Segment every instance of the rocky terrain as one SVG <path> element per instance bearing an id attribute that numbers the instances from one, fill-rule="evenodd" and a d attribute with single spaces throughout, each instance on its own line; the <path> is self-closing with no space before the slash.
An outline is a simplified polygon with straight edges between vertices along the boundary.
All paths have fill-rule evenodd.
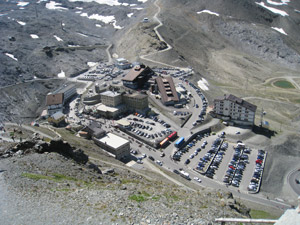
<path id="1" fill-rule="evenodd" d="M 62 71 L 68 76 L 76 75 L 88 67 L 87 62 L 107 61 L 107 55 L 105 50 L 111 43 L 112 38 L 116 32 L 120 32 L 133 19 L 138 16 L 143 7 L 141 1 L 133 0 L 128 0 L 122 1 L 123 5 L 117 1 L 101 1 L 108 4 L 100 4 L 95 1 L 74 1 L 64 0 L 59 2 L 51 1 L 27 1 L 28 4 L 17 1 L 6 1 L 0 3 L 0 36 L 1 50 L 0 59 L 1 63 L 0 74 L 0 87 L 21 81 L 36 78 L 56 77 Z"/>
<path id="2" fill-rule="evenodd" d="M 7 224 L 26 223 L 33 224 L 93 224 L 97 223 L 106 224 L 213 224 L 216 217 L 249 217 L 249 210 L 233 198 L 231 193 L 201 189 L 197 192 L 181 189 L 154 177 L 150 180 L 129 171 L 105 165 L 105 163 L 95 165 L 88 160 L 88 156 L 81 150 L 73 148 L 67 143 L 60 140 L 54 140 L 49 143 L 34 139 L 0 151 L 0 174 L 1 186 L 0 199 L 2 203 L 0 207 L 0 224 Z"/>

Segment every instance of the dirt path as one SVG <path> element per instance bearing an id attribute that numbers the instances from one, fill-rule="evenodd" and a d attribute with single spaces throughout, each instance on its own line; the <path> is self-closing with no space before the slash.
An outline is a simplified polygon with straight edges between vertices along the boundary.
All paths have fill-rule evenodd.
<path id="1" fill-rule="evenodd" d="M 22 125 L 21 127 L 25 129 L 39 134 L 47 138 L 52 139 L 53 139 L 53 137 L 45 133 L 43 133 L 43 132 L 39 130 L 34 127 L 26 125 Z M 18 125 L 19 124 L 13 123 L 7 122 L 9 123 L 5 123 L 5 125 L 14 126 L 20 126 Z"/>
<path id="2" fill-rule="evenodd" d="M 153 28 L 160 41 L 165 42 L 167 46 L 167 48 L 159 51 L 144 55 L 140 56 L 141 59 L 152 62 L 153 63 L 162 65 L 167 67 L 180 69 L 183 70 L 189 70 L 189 68 L 179 67 L 158 61 L 151 59 L 148 58 L 148 57 L 158 53 L 162 53 L 170 50 L 174 48 L 168 43 L 165 40 L 158 31 L 158 27 L 159 28 L 164 25 L 163 24 L 159 18 L 157 17 L 161 10 L 160 6 L 157 4 L 158 0 L 156 0 L 154 3 L 154 4 L 157 8 L 157 11 L 153 17 L 153 19 L 157 21 L 159 24 Z"/>

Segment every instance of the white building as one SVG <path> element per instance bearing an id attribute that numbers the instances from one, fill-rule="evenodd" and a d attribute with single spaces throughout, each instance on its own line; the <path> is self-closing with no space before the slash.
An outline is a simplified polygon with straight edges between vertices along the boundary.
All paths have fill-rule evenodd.
<path id="1" fill-rule="evenodd" d="M 214 100 L 214 114 L 218 117 L 224 120 L 233 122 L 233 123 L 241 125 L 254 125 L 255 118 L 255 114 L 257 107 L 257 106 L 250 103 L 244 100 L 233 95 L 229 94 L 230 95 L 225 95 L 222 97 Z"/>
<path id="2" fill-rule="evenodd" d="M 107 135 L 101 138 L 97 139 L 98 138 L 93 138 L 94 142 L 99 146 L 110 153 L 114 155 L 116 159 L 120 159 L 128 157 L 130 154 L 130 142 L 127 140 L 112 133 L 107 133 Z"/>

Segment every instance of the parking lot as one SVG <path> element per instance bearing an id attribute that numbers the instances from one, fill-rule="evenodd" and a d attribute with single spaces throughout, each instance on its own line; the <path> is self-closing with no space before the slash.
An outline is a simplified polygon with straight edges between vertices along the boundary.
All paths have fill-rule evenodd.
<path id="1" fill-rule="evenodd" d="M 148 141 L 150 141 L 154 143 L 158 143 L 165 139 L 168 135 L 172 133 L 172 130 L 170 129 L 171 125 L 156 116 L 151 116 L 148 118 L 140 114 L 135 113 L 137 114 L 132 114 L 125 118 L 130 122 L 130 126 L 126 129 L 134 136 L 138 136 Z"/>
<path id="2" fill-rule="evenodd" d="M 180 164 L 181 164 L 184 170 L 190 169 L 199 173 L 199 177 L 205 176 L 225 185 L 230 185 L 238 189 L 252 192 L 258 192 L 263 169 L 264 151 L 260 150 L 250 149 L 242 143 L 231 143 L 226 140 L 226 135 L 221 133 L 214 135 L 207 134 L 199 135 L 195 138 L 181 150 Z"/>

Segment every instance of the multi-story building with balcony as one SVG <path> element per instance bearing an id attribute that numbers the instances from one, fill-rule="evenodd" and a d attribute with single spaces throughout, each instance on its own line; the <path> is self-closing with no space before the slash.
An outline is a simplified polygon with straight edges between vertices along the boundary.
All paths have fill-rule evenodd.
<path id="1" fill-rule="evenodd" d="M 233 95 L 229 94 L 230 95 L 225 95 L 222 97 L 214 100 L 214 107 L 213 112 L 217 117 L 222 119 L 226 121 L 229 121 L 235 124 L 244 125 L 249 125 L 253 126 L 254 124 L 255 118 L 255 114 L 257 107 L 257 106 L 250 103 L 244 100 Z"/>

